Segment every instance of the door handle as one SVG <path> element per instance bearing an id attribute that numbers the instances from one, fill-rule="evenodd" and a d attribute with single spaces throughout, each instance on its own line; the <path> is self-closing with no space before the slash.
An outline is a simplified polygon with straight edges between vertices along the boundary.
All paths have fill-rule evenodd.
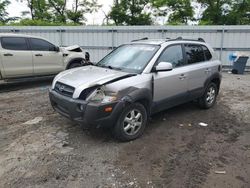
<path id="1" fill-rule="evenodd" d="M 6 54 L 3 55 L 5 56 L 12 56 L 14 55 L 10 53 L 6 53 Z"/>
<path id="2" fill-rule="evenodd" d="M 35 56 L 44 56 L 41 54 L 35 54 Z"/>
<path id="3" fill-rule="evenodd" d="M 186 77 L 186 75 L 185 74 L 181 74 L 179 77 L 180 80 L 184 80 Z"/>

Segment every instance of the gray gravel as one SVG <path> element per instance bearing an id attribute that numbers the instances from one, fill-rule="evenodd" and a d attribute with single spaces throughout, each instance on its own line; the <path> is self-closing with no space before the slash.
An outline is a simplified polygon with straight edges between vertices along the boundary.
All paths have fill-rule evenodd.
<path id="1" fill-rule="evenodd" d="M 104 129 L 85 130 L 80 126 L 68 120 L 54 112 L 49 103 L 48 96 L 48 88 L 51 81 L 46 81 L 17 84 L 2 86 L 0 96 L 0 187 L 117 187 L 249 187 L 250 183 L 250 91 L 250 75 L 235 75 L 224 73 L 221 91 L 216 106 L 209 110 L 202 110 L 192 103 L 182 105 L 155 115 L 149 123 L 145 133 L 140 139 L 126 143 L 120 143 L 111 136 L 110 130 Z M 198 126 L 200 122 L 207 123 L 207 127 Z M 214 171 L 225 171 L 225 174 L 218 174 Z"/>

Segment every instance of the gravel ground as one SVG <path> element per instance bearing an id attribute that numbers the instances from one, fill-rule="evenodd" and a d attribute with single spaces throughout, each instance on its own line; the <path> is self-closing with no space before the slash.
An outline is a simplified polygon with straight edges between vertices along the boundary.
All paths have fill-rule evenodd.
<path id="1" fill-rule="evenodd" d="M 163 112 L 153 116 L 143 136 L 135 141 L 124 143 L 120 143 L 112 138 L 109 130 L 101 129 L 85 130 L 80 126 L 66 119 L 53 111 L 48 101 L 48 89 L 51 81 L 45 81 L 19 84 L 1 85 L 0 93 L 0 187 L 117 187 L 240 187 L 250 187 L 250 75 L 235 75 L 224 73 L 220 94 L 216 106 L 209 110 L 202 110 L 192 103 L 185 104 Z M 198 126 L 199 122 L 208 123 L 207 127 Z"/>

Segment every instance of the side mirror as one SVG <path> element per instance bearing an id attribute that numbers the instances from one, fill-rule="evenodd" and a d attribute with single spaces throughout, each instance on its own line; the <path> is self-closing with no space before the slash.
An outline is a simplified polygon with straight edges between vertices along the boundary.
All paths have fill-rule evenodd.
<path id="1" fill-rule="evenodd" d="M 85 52 L 85 61 L 88 62 L 90 61 L 90 56 L 89 52 Z"/>
<path id="2" fill-rule="evenodd" d="M 55 46 L 54 49 L 54 51 L 59 52 L 60 50 L 61 49 L 57 46 Z"/>
<path id="3" fill-rule="evenodd" d="M 154 71 L 155 69 L 155 72 L 166 71 L 171 71 L 173 68 L 172 63 L 166 62 L 161 62 L 155 67 Z"/>

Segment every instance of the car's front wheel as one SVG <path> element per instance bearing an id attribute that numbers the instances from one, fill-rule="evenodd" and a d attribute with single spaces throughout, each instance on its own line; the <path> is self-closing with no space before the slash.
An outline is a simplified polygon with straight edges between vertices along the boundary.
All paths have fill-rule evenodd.
<path id="1" fill-rule="evenodd" d="M 218 91 L 217 85 L 215 83 L 211 82 L 207 87 L 205 91 L 205 92 L 201 98 L 199 98 L 199 103 L 200 107 L 206 109 L 210 108 L 215 104 Z"/>
<path id="2" fill-rule="evenodd" d="M 82 59 L 75 59 L 73 60 L 68 64 L 67 69 L 73 69 L 71 68 L 81 67 L 83 65 L 83 61 L 85 60 Z"/>
<path id="3" fill-rule="evenodd" d="M 128 141 L 133 140 L 141 136 L 145 128 L 147 121 L 147 113 L 145 108 L 142 104 L 138 103 L 133 103 L 135 104 L 131 104 L 124 109 L 119 118 L 114 128 L 114 136 L 118 139 L 122 141 Z"/>

